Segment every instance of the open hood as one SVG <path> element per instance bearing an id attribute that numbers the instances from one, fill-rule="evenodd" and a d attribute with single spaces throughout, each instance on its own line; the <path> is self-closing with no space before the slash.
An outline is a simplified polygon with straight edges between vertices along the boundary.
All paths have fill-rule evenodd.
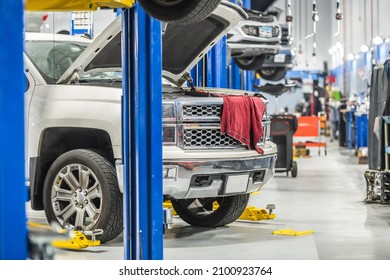
<path id="1" fill-rule="evenodd" d="M 198 62 L 227 32 L 231 28 L 241 20 L 247 18 L 247 14 L 238 6 L 229 2 L 223 1 L 209 17 L 202 21 L 197 23 L 186 25 L 181 25 L 167 24 L 163 34 L 163 77 L 180 87 L 186 80 L 182 77 L 191 70 Z M 92 72 L 113 71 L 121 71 L 121 18 L 119 17 L 90 44 L 90 45 L 74 62 L 60 78 L 56 83 L 66 83 L 76 78 Z"/>

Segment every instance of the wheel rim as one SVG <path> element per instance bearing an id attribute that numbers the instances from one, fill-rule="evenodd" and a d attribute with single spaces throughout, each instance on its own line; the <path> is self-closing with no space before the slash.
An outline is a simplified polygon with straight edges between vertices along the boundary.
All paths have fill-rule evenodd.
<path id="1" fill-rule="evenodd" d="M 249 65 L 254 62 L 255 58 L 253 57 L 245 57 L 241 58 L 237 58 L 237 59 L 239 62 L 240 63 L 243 65 Z"/>
<path id="2" fill-rule="evenodd" d="M 205 198 L 201 199 L 191 199 L 185 200 L 184 205 L 189 213 L 194 216 L 200 218 L 206 218 L 212 215 L 216 212 L 223 202 L 223 198 Z M 213 203 L 216 202 L 218 203 Z"/>
<path id="3" fill-rule="evenodd" d="M 184 1 L 182 0 L 151 0 L 155 3 L 160 6 L 169 7 L 175 6 L 182 3 Z"/>
<path id="4" fill-rule="evenodd" d="M 265 67 L 267 68 L 262 68 L 261 71 L 262 74 L 265 75 L 269 76 L 275 73 L 275 68 Z"/>
<path id="5" fill-rule="evenodd" d="M 53 183 L 51 193 L 51 201 L 54 214 L 58 222 L 64 227 L 73 230 L 90 230 L 96 225 L 100 217 L 103 197 L 101 185 L 97 177 L 91 169 L 81 164 L 69 164 L 60 170 L 56 176 Z"/>

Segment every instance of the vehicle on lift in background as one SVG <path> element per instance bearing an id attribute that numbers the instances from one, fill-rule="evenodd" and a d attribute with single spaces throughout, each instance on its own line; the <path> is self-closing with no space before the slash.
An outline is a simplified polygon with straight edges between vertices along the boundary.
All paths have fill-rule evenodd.
<path id="1" fill-rule="evenodd" d="M 260 67 L 255 72 L 263 79 L 273 81 L 277 81 L 283 79 L 285 76 L 287 71 L 293 68 L 295 59 L 295 53 L 291 46 L 292 44 L 292 38 L 289 37 L 288 27 L 285 25 L 281 27 L 282 34 L 281 39 L 281 47 L 277 54 L 267 54 L 262 57 L 263 60 Z"/>
<path id="2" fill-rule="evenodd" d="M 221 0 L 154 0 L 138 0 L 143 9 L 150 15 L 162 21 L 167 22 L 178 24 L 189 24 L 197 22 L 202 20 L 206 18 L 219 4 Z"/>
<path id="3" fill-rule="evenodd" d="M 244 70 L 251 70 L 256 71 L 262 66 L 266 55 L 276 55 L 280 49 L 281 29 L 276 17 L 272 15 L 266 15 L 260 12 L 251 10 L 246 10 L 250 18 L 241 21 L 233 28 L 228 33 L 227 40 L 227 44 L 230 49 L 231 56 L 239 67 Z"/>
<path id="4" fill-rule="evenodd" d="M 179 24 L 191 24 L 203 20 L 220 4 L 221 0 L 139 0 L 137 1 L 148 14 L 162 21 Z M 135 3 L 135 0 L 100 1 L 79 1 L 59 0 L 53 1 L 31 0 L 26 0 L 25 3 L 26 10 L 33 11 L 81 11 L 92 11 L 100 7 L 109 7 L 113 8 L 130 7 Z"/>
<path id="5" fill-rule="evenodd" d="M 272 6 L 275 0 L 264 0 L 262 1 L 252 1 L 251 6 L 252 10 L 247 10 L 250 19 L 241 21 L 236 27 L 229 31 L 227 41 L 229 47 L 231 51 L 231 55 L 234 59 L 236 64 L 242 69 L 255 71 L 263 79 L 273 81 L 277 81 L 283 79 L 287 71 L 294 66 L 295 54 L 291 47 L 292 39 L 289 34 L 287 25 L 279 25 L 278 20 L 282 10 Z"/>
<path id="6" fill-rule="evenodd" d="M 28 119 L 28 160 L 31 206 L 33 210 L 44 210 L 49 222 L 57 222 L 65 228 L 84 230 L 103 229 L 104 234 L 97 237 L 103 241 L 110 241 L 119 235 L 123 227 L 123 180 L 120 176 L 121 164 L 122 155 L 121 114 L 122 80 L 121 57 L 121 19 L 117 18 L 108 28 L 91 43 L 86 39 L 64 35 L 26 34 L 25 51 L 25 62 L 27 83 L 26 98 L 26 115 Z M 209 227 L 222 226 L 236 220 L 243 212 L 249 199 L 249 193 L 260 189 L 273 177 L 276 158 L 276 145 L 270 141 L 270 122 L 266 111 L 262 120 L 263 136 L 257 145 L 265 152 L 261 155 L 220 131 L 220 127 L 223 98 L 211 96 L 212 89 L 202 89 L 203 95 L 193 88 L 182 88 L 183 84 L 188 80 L 188 73 L 211 47 L 226 34 L 227 30 L 247 16 L 241 8 L 228 2 L 223 2 L 208 18 L 195 24 L 187 25 L 168 24 L 163 36 L 163 76 L 170 81 L 163 86 L 163 193 L 165 198 L 170 199 L 178 215 L 190 225 Z M 252 93 L 226 89 L 217 89 L 220 95 L 243 95 Z M 214 202 L 218 202 L 218 208 L 213 208 Z"/>

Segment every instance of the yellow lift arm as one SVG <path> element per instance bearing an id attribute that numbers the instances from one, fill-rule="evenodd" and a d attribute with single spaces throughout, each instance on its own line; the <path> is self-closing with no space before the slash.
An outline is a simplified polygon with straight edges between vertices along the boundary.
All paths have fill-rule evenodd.
<path id="1" fill-rule="evenodd" d="M 100 7 L 117 8 L 128 8 L 132 7 L 136 0 L 73 0 L 48 0 L 44 1 L 40 0 L 25 0 L 25 9 L 29 11 L 90 11 L 95 10 Z"/>

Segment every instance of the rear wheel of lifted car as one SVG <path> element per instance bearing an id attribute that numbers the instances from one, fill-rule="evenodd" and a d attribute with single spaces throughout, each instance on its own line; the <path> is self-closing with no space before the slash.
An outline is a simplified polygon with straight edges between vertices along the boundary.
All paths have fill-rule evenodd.
<path id="1" fill-rule="evenodd" d="M 239 57 L 234 58 L 236 64 L 243 70 L 255 70 L 259 69 L 264 62 L 264 57 L 262 56 L 252 56 L 248 57 L 243 57 L 237 58 Z"/>
<path id="2" fill-rule="evenodd" d="M 157 0 L 138 0 L 143 9 L 151 16 L 163 21 L 178 24 L 188 24 L 197 22 L 202 20 L 208 16 L 218 5 L 222 0 Z"/>
<path id="3" fill-rule="evenodd" d="M 238 219 L 245 209 L 249 199 L 249 194 L 242 194 L 240 195 L 228 196 L 224 197 L 212 198 L 186 199 L 171 200 L 173 206 L 178 215 L 187 223 L 194 226 L 205 227 L 219 227 L 233 222 Z"/>
<path id="4" fill-rule="evenodd" d="M 92 151 L 79 149 L 67 152 L 58 157 L 51 166 L 45 179 L 43 197 L 44 206 L 46 217 L 49 222 L 57 222 L 63 227 L 72 230 L 86 230 L 103 229 L 103 234 L 96 237 L 103 242 L 107 242 L 115 238 L 122 232 L 123 224 L 122 193 L 119 191 L 117 178 L 115 170 L 111 163 L 103 157 Z"/>
<path id="5" fill-rule="evenodd" d="M 281 67 L 263 67 L 265 68 L 258 69 L 257 72 L 260 76 L 262 78 L 266 80 L 273 81 L 278 81 L 284 78 L 286 74 L 287 70 L 287 68 Z"/>

